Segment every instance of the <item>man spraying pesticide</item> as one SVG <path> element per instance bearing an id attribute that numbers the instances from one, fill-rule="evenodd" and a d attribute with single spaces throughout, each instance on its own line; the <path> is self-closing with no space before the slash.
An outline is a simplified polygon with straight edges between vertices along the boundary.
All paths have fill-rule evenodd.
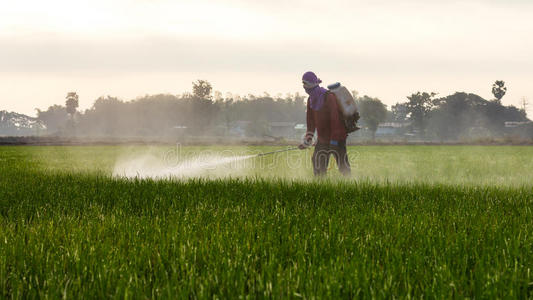
<path id="1" fill-rule="evenodd" d="M 351 171 L 346 146 L 346 139 L 349 133 L 358 130 L 357 123 L 359 116 L 354 100 L 350 92 L 343 86 L 338 83 L 330 85 L 327 89 L 320 87 L 321 80 L 312 72 L 306 72 L 303 76 L 302 80 L 305 91 L 309 94 L 307 105 L 307 131 L 301 144 L 296 148 L 290 148 L 254 155 L 245 158 L 260 157 L 300 149 L 308 149 L 312 144 L 315 131 L 317 132 L 318 140 L 314 150 L 312 158 L 313 168 L 315 176 L 322 176 L 326 175 L 331 154 L 335 157 L 339 170 L 343 175 L 347 176 L 351 175 Z"/>
<path id="2" fill-rule="evenodd" d="M 346 140 L 349 133 L 359 129 L 356 125 L 359 115 L 356 108 L 354 99 L 346 88 L 340 85 L 339 83 L 328 86 L 329 90 L 325 89 L 320 86 L 321 80 L 312 72 L 306 72 L 302 78 L 303 86 L 306 92 L 309 96 L 307 103 L 307 131 L 298 149 L 305 149 L 311 146 L 315 131 L 317 132 L 318 140 L 315 146 L 312 158 L 313 168 L 315 176 L 322 176 L 326 175 L 331 154 L 335 157 L 340 172 L 345 176 L 349 176 L 351 171 L 346 146 Z"/>

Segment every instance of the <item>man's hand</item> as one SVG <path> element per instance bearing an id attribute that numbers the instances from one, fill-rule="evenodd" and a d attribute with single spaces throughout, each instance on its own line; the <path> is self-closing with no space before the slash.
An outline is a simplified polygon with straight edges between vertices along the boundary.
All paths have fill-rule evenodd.
<path id="1" fill-rule="evenodd" d="M 309 148 L 312 144 L 313 136 L 313 134 L 309 134 L 309 133 L 305 135 L 302 142 L 298 147 L 298 148 L 302 150 L 305 149 Z"/>
<path id="2" fill-rule="evenodd" d="M 300 145 L 297 147 L 301 150 L 309 148 L 312 144 L 312 138 L 308 139 L 304 139 Z"/>

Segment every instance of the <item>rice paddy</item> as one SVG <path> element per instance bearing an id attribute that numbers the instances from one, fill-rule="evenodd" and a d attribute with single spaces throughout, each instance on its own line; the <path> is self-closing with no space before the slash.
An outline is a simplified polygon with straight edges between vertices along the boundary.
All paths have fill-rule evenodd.
<path id="1" fill-rule="evenodd" d="M 309 161 L 310 151 L 293 151 L 203 170 L 182 177 L 175 167 L 207 150 L 209 156 L 249 155 L 283 148 L 269 147 L 219 147 L 135 147 L 102 146 L 98 147 L 0 147 L 0 288 L 2 298 L 239 298 L 405 298 L 531 298 L 533 287 L 533 189 L 533 147 L 419 146 L 370 146 L 349 148 L 354 177 L 343 180 L 333 168 L 325 180 L 313 180 Z M 137 176 L 122 177 L 120 173 L 129 168 L 141 174 L 156 168 L 168 177 Z"/>

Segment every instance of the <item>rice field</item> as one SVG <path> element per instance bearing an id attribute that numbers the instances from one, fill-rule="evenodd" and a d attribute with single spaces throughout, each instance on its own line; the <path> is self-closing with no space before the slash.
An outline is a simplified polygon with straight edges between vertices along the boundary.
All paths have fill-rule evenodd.
<path id="1" fill-rule="evenodd" d="M 215 159 L 226 157 L 254 155 L 271 151 L 287 149 L 287 147 L 226 147 L 222 146 L 202 147 L 184 147 L 178 145 L 153 147 L 144 146 L 52 147 L 3 147 L 0 153 L 7 160 L 15 160 L 27 165 L 37 172 L 47 172 L 100 175 L 104 176 L 122 175 L 126 173 L 133 176 L 159 174 L 165 177 L 179 176 L 181 171 L 187 171 L 180 167 L 181 162 L 200 162 L 197 172 L 184 172 L 187 178 L 248 178 L 283 179 L 303 181 L 312 180 L 311 149 L 303 151 L 298 150 L 245 160 L 212 167 L 206 164 Z M 531 186 L 533 182 L 533 147 L 523 146 L 354 146 L 348 148 L 353 175 L 350 181 L 367 181 L 378 184 L 399 183 L 403 184 L 422 183 L 457 185 L 496 186 Z M 340 179 L 333 161 L 330 165 L 329 179 L 334 180 Z M 194 160 L 198 157 L 205 159 Z"/>
<path id="2" fill-rule="evenodd" d="M 497 146 L 370 146 L 349 148 L 354 177 L 344 180 L 333 167 L 325 180 L 313 180 L 309 151 L 295 151 L 263 157 L 254 157 L 214 167 L 207 164 L 225 157 L 250 155 L 284 148 L 276 147 L 147 147 L 101 146 L 97 147 L 0 147 L 0 297 L 7 298 L 248 298 L 531 298 L 533 291 L 533 184 L 533 148 Z"/>

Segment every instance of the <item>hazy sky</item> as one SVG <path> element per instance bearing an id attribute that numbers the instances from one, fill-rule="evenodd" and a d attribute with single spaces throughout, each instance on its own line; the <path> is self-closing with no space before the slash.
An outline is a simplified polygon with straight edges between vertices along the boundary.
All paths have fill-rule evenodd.
<path id="1" fill-rule="evenodd" d="M 463 0 L 459 1 L 429 0 L 306 1 L 198 0 L 103 0 L 81 1 L 70 0 L 26 1 L 0 0 L 0 109 L 35 115 L 35 108 L 45 109 L 52 104 L 63 103 L 68 91 L 78 91 L 81 109 L 89 108 L 100 95 L 110 95 L 129 100 L 146 94 L 165 93 L 180 94 L 191 89 L 191 82 L 197 79 L 208 79 L 217 91 L 245 94 L 303 92 L 300 79 L 303 72 L 313 70 L 327 83 L 339 81 L 361 93 L 380 98 L 388 105 L 404 100 L 407 95 L 417 91 L 434 91 L 444 96 L 455 91 L 474 92 L 486 98 L 491 98 L 491 86 L 495 79 L 506 80 L 508 91 L 503 103 L 518 105 L 522 96 L 532 101 L 529 117 L 533 111 L 533 0 Z"/>

